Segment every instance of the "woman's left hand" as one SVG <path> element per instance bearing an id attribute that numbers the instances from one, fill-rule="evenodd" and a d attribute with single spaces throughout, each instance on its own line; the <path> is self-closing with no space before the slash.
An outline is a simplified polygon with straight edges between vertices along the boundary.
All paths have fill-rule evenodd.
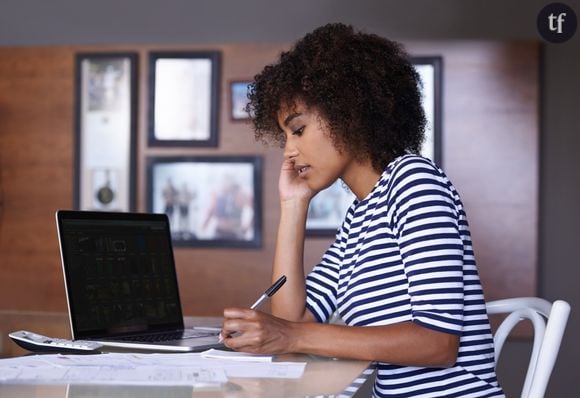
<path id="1" fill-rule="evenodd" d="M 296 324 L 256 310 L 237 308 L 228 308 L 224 310 L 224 322 L 221 333 L 224 345 L 234 350 L 252 353 L 269 354 L 279 354 L 293 352 L 292 347 L 293 338 Z"/>

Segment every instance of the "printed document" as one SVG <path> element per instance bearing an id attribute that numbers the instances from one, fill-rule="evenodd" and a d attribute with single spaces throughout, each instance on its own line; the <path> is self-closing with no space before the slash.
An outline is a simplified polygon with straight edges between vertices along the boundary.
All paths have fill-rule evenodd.
<path id="1" fill-rule="evenodd" d="M 217 385 L 227 382 L 229 378 L 301 378 L 306 364 L 298 362 L 273 362 L 264 356 L 242 355 L 220 352 L 200 353 L 158 354 L 114 353 L 95 355 L 63 355 L 59 354 L 28 356 L 0 360 L 0 383 L 21 383 L 66 384 L 70 383 L 95 384 L 160 385 Z"/>

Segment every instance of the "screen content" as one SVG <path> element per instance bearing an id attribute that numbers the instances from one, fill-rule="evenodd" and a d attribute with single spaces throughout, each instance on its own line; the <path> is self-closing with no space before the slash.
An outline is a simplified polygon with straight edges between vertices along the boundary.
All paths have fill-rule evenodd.
<path id="1" fill-rule="evenodd" d="M 145 331 L 156 325 L 181 322 L 181 313 L 171 245 L 165 222 L 159 221 L 154 222 L 95 220 L 62 220 L 61 231 L 66 274 L 73 321 L 76 332 L 91 331 L 100 331 L 108 333 L 119 333 Z"/>

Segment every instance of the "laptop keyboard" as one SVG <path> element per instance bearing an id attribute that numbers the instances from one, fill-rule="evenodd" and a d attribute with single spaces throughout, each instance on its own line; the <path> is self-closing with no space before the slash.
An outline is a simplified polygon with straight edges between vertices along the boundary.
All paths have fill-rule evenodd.
<path id="1" fill-rule="evenodd" d="M 217 332 L 191 330 L 186 331 L 166 332 L 162 333 L 143 335 L 130 336 L 120 337 L 114 339 L 120 341 L 135 342 L 142 342 L 149 343 L 162 342 L 192 338 L 204 337 L 213 336 L 217 335 Z"/>

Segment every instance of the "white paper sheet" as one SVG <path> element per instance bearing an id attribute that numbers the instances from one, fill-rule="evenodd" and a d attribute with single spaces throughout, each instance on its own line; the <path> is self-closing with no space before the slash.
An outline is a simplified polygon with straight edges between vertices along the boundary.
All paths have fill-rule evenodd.
<path id="1" fill-rule="evenodd" d="M 198 353 L 178 354 L 150 354 L 110 353 L 98 355 L 44 355 L 20 357 L 0 360 L 0 383 L 27 383 L 60 384 L 71 383 L 94 384 L 164 385 L 214 385 L 227 382 L 228 378 L 300 378 L 304 371 L 306 363 L 290 362 L 245 361 L 227 359 L 207 358 Z"/>
<path id="2" fill-rule="evenodd" d="M 248 362 L 272 362 L 273 358 L 271 355 L 264 355 L 232 351 L 228 351 L 215 349 L 209 349 L 209 350 L 202 352 L 201 356 L 205 358 L 222 359 L 235 361 Z"/>

